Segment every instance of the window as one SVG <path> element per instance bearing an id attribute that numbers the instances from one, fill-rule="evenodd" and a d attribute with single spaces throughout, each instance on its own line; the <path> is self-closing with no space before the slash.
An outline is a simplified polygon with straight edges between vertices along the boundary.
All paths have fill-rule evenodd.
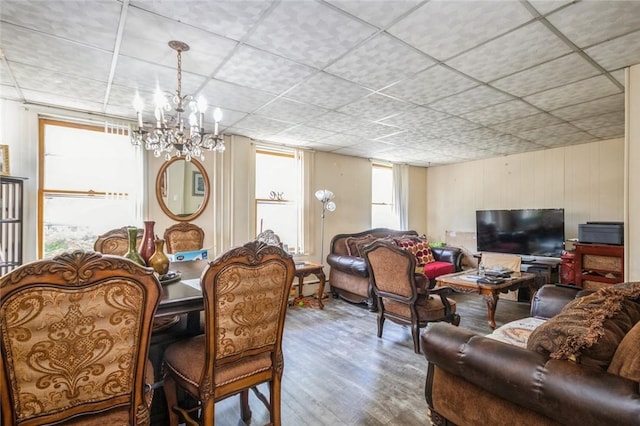
<path id="1" fill-rule="evenodd" d="M 290 251 L 301 254 L 304 250 L 302 215 L 302 153 L 295 150 L 283 151 L 277 151 L 264 148 L 257 148 L 255 159 L 255 174 L 256 234 L 269 229 L 275 232 L 280 238 L 281 242 L 287 246 Z"/>
<path id="2" fill-rule="evenodd" d="M 39 257 L 50 257 L 65 251 L 76 249 L 92 249 L 97 236 L 109 230 L 125 226 L 135 226 L 142 221 L 138 204 L 142 181 L 142 166 L 140 154 L 130 144 L 128 132 L 121 128 L 118 132 L 100 127 L 40 119 L 40 171 L 39 194 Z"/>
<path id="3" fill-rule="evenodd" d="M 371 227 L 375 228 L 379 227 L 398 228 L 398 221 L 393 209 L 393 174 L 392 167 L 378 164 L 373 164 L 372 169 L 372 199 L 371 222 Z"/>

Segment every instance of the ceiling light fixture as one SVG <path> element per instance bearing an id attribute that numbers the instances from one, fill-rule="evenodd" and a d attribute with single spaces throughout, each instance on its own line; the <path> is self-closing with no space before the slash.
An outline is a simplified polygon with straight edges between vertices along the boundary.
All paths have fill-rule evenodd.
<path id="1" fill-rule="evenodd" d="M 181 53 L 190 49 L 186 43 L 174 40 L 168 43 L 171 48 L 177 51 L 177 88 L 175 93 L 168 92 L 162 93 L 158 87 L 154 96 L 155 106 L 155 128 L 145 129 L 142 119 L 144 104 L 142 99 L 137 91 L 133 103 L 137 115 L 138 129 L 132 131 L 131 143 L 136 146 L 144 146 L 145 150 L 153 151 L 155 157 L 160 157 L 164 152 L 166 161 L 174 155 L 177 157 L 184 156 L 187 161 L 196 158 L 204 160 L 203 151 L 223 152 L 225 148 L 223 139 L 218 132 L 218 126 L 222 116 L 221 110 L 216 107 L 213 113 L 214 123 L 214 133 L 205 133 L 204 124 L 204 115 L 207 109 L 207 102 L 201 94 L 196 101 L 192 95 L 182 95 L 182 66 Z M 188 107 L 187 120 L 185 124 L 185 107 Z"/>

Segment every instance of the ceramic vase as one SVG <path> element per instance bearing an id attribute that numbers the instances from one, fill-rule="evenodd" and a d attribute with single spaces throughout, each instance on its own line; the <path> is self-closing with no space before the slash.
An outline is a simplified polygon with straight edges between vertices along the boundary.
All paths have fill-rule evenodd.
<path id="1" fill-rule="evenodd" d="M 128 236 L 129 248 L 128 252 L 123 256 L 130 260 L 143 266 L 147 266 L 145 262 L 136 249 L 137 235 L 138 229 L 134 227 L 128 227 L 127 230 Z"/>
<path id="2" fill-rule="evenodd" d="M 142 239 L 139 250 L 140 255 L 146 264 L 150 266 L 149 261 L 150 257 L 154 254 L 155 250 L 155 243 L 154 245 L 155 237 L 154 231 L 155 221 L 144 221 L 144 230 Z"/>
<path id="3" fill-rule="evenodd" d="M 170 261 L 164 252 L 164 245 L 165 241 L 162 239 L 155 239 L 155 250 L 152 256 L 149 258 L 148 265 L 153 268 L 155 272 L 162 276 L 168 273 Z"/>

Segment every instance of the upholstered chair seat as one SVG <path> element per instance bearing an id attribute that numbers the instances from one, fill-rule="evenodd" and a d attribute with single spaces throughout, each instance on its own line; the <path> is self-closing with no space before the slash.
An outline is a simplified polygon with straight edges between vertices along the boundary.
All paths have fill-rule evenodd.
<path id="1" fill-rule="evenodd" d="M 198 226 L 190 223 L 178 223 L 167 228 L 164 233 L 164 239 L 166 242 L 167 252 L 171 254 L 181 252 L 199 250 L 203 248 L 204 240 L 204 230 Z"/>

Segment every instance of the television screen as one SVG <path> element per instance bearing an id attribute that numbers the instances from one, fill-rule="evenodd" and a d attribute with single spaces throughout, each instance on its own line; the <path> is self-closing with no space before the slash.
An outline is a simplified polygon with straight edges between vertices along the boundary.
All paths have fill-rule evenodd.
<path id="1" fill-rule="evenodd" d="M 564 246 L 564 209 L 523 209 L 519 210 L 486 210 L 476 211 L 477 251 L 482 252 L 494 252 L 547 257 L 561 257 Z"/>

